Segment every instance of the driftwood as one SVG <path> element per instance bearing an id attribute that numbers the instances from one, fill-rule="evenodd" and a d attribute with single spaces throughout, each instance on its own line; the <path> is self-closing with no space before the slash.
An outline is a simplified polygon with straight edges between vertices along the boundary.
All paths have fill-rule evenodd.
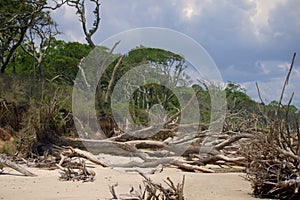
<path id="1" fill-rule="evenodd" d="M 233 143 L 241 139 L 246 138 L 253 138 L 253 134 L 238 134 L 236 135 L 235 135 L 224 141 L 216 145 L 215 145 L 214 149 L 218 151 L 222 150 L 223 148 L 228 146 Z"/>
<path id="2" fill-rule="evenodd" d="M 57 166 L 61 171 L 59 172 L 60 174 L 59 180 L 70 181 L 75 181 L 92 182 L 94 181 L 95 173 L 94 171 L 87 169 L 84 161 L 80 159 L 78 163 L 70 162 L 67 167 L 62 167 L 61 165 L 57 164 Z"/>
<path id="3" fill-rule="evenodd" d="M 148 199 L 167 200 L 184 200 L 184 196 L 183 192 L 185 179 L 185 176 L 183 176 L 182 182 L 175 185 L 172 180 L 168 177 L 167 178 L 164 182 L 167 184 L 168 188 L 162 186 L 162 184 L 158 184 L 153 182 L 150 178 L 146 177 L 144 174 L 140 173 L 140 174 L 144 179 L 144 190 L 140 189 L 140 192 L 138 196 L 141 199 Z M 140 188 L 142 188 L 141 185 Z"/>
<path id="4" fill-rule="evenodd" d="M 300 114 L 294 116 L 295 128 L 290 127 L 288 116 L 289 112 L 289 107 L 293 97 L 292 93 L 287 106 L 282 106 L 282 102 L 285 91 L 293 66 L 296 53 L 294 53 L 292 59 L 291 65 L 285 80 L 279 100 L 274 115 L 267 117 L 269 123 L 267 134 L 257 134 L 246 147 L 244 153 L 247 160 L 251 161 L 247 167 L 247 178 L 251 183 L 254 195 L 258 197 L 282 199 L 300 199 L 300 174 L 299 170 L 300 166 L 300 131 L 299 127 L 300 121 Z M 285 114 L 280 116 L 281 113 Z"/>
<path id="5" fill-rule="evenodd" d="M 118 183 L 117 183 L 113 185 L 109 186 L 110 191 L 113 197 L 112 199 L 115 200 L 119 199 L 122 200 L 142 200 L 146 199 L 149 200 L 153 199 L 158 200 L 184 200 L 184 196 L 183 192 L 185 179 L 185 176 L 183 176 L 182 182 L 175 185 L 172 180 L 168 177 L 167 178 L 164 182 L 167 186 L 167 187 L 161 186 L 163 185 L 159 183 L 155 183 L 149 178 L 142 173 L 138 173 L 144 178 L 143 182 L 143 186 L 139 185 L 139 190 L 136 190 L 132 187 L 130 192 L 132 193 L 129 195 L 127 194 L 118 196 L 115 189 L 118 185 Z"/>
<path id="6" fill-rule="evenodd" d="M 65 146 L 66 150 L 62 151 L 61 155 L 61 159 L 58 165 L 62 165 L 66 158 L 79 157 L 84 158 L 96 164 L 100 165 L 104 167 L 107 167 L 107 163 L 106 165 L 105 163 L 100 161 L 97 157 L 89 152 L 79 149 L 70 147 L 66 147 Z"/>
<path id="7" fill-rule="evenodd" d="M 245 157 L 229 157 L 222 155 L 218 154 L 220 155 L 215 155 L 204 158 L 201 158 L 193 163 L 194 164 L 200 165 L 213 164 L 218 164 L 218 161 L 223 161 L 227 163 L 233 163 L 240 166 L 243 166 L 243 164 L 242 162 L 246 160 Z"/>
<path id="8" fill-rule="evenodd" d="M 36 176 L 36 175 L 27 170 L 19 165 L 18 165 L 15 163 L 11 161 L 3 154 L 1 154 L 0 157 L 0 165 L 8 167 L 13 169 L 17 171 L 26 176 Z"/>
<path id="9" fill-rule="evenodd" d="M 64 147 L 60 149 L 63 149 L 61 153 L 60 154 L 61 159 L 59 163 L 55 165 L 60 169 L 60 180 L 69 181 L 78 181 L 80 180 L 84 182 L 93 181 L 95 176 L 95 172 L 91 170 L 87 169 L 84 159 L 88 160 L 95 164 L 100 165 L 104 167 L 108 166 L 103 162 L 97 159 L 97 157 L 89 152 L 80 149 L 69 147 Z M 71 159 L 76 157 L 77 161 L 73 159 Z"/>
<path id="10" fill-rule="evenodd" d="M 167 147 L 167 144 L 165 142 L 149 140 L 135 140 L 126 142 L 125 143 L 133 146 L 138 149 L 162 149 Z"/>
<path id="11" fill-rule="evenodd" d="M 109 139 L 102 140 L 86 139 L 68 138 L 62 137 L 60 137 L 50 142 L 57 145 L 58 146 L 69 146 L 75 148 L 82 149 L 86 149 L 91 153 L 96 155 L 101 153 L 114 155 L 127 156 L 136 156 L 141 157 L 145 160 L 145 154 L 141 151 L 136 148 L 132 145 L 121 142 L 110 141 Z"/>
<path id="12" fill-rule="evenodd" d="M 216 171 L 209 169 L 205 168 L 201 166 L 189 164 L 187 163 L 176 161 L 172 162 L 171 164 L 176 166 L 180 168 L 181 169 L 188 171 L 192 171 L 194 172 L 196 171 L 206 173 L 213 173 Z"/>
<path id="13" fill-rule="evenodd" d="M 96 158 L 93 154 L 106 154 L 130 157 L 140 157 L 144 162 L 131 161 L 127 163 L 112 163 L 108 166 L 115 167 L 121 167 L 125 168 L 136 167 L 147 168 L 156 167 L 161 164 L 163 165 L 170 164 L 174 165 L 184 170 L 193 171 L 201 171 L 207 173 L 212 173 L 213 171 L 202 167 L 202 165 L 211 164 L 221 164 L 230 163 L 241 166 L 245 166 L 245 159 L 243 156 L 235 155 L 230 157 L 219 151 L 228 151 L 224 149 L 234 149 L 239 147 L 230 146 L 233 144 L 244 138 L 252 138 L 253 134 L 240 134 L 231 132 L 235 135 L 222 134 L 217 144 L 213 147 L 215 153 L 203 158 L 199 156 L 200 145 L 190 145 L 190 143 L 200 143 L 201 139 L 200 138 L 188 137 L 176 138 L 176 136 L 171 140 L 162 141 L 150 140 L 131 140 L 124 142 L 119 142 L 114 140 L 107 139 L 103 140 L 83 139 L 61 138 L 58 143 L 69 146 L 61 154 L 61 160 L 60 165 L 61 165 L 65 157 L 82 157 L 107 168 L 108 164 Z M 182 156 L 198 158 L 195 162 L 177 162 L 173 164 L 174 158 L 167 158 L 170 156 Z M 81 148 L 86 147 L 89 152 L 71 147 L 77 147 Z M 187 148 L 185 152 L 183 148 Z"/>

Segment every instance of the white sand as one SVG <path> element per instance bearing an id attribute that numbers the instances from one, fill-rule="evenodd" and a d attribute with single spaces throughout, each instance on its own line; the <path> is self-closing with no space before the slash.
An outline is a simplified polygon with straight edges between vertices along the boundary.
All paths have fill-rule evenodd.
<path id="1" fill-rule="evenodd" d="M 0 192 L 0 199 L 10 200 L 11 199 L 15 200 L 22 199 L 79 199 L 83 200 L 109 199 L 112 197 L 109 191 L 108 185 L 119 184 L 116 188 L 117 194 L 128 194 L 131 187 L 137 189 L 139 184 L 142 184 L 142 177 L 136 173 L 126 173 L 112 169 L 95 166 L 94 170 L 96 173 L 96 180 L 93 182 L 81 183 L 83 182 L 67 182 L 58 180 L 59 175 L 58 170 L 51 170 L 53 171 L 31 168 L 27 168 L 32 172 L 38 175 L 37 177 L 24 177 L 17 172 L 9 168 L 4 168 L 5 173 L 0 175 L 0 183 L 1 187 Z M 160 180 L 165 179 L 169 177 L 176 183 L 181 181 L 184 174 L 186 177 L 184 192 L 186 199 L 191 200 L 216 200 L 214 199 L 229 200 L 235 199 L 242 200 L 247 200 L 256 199 L 251 196 L 250 183 L 244 180 L 241 173 L 213 174 L 194 173 L 182 172 L 179 169 L 167 168 L 161 173 L 148 176 L 156 182 L 161 182 Z"/>

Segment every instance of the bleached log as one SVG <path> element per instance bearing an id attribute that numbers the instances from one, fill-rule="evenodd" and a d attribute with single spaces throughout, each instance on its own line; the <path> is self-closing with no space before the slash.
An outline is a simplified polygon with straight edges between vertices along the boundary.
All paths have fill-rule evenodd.
<path id="1" fill-rule="evenodd" d="M 17 165 L 17 164 L 13 162 L 8 159 L 7 159 L 6 155 L 2 154 L 0 156 L 0 165 L 4 165 L 5 166 L 13 169 L 17 171 L 26 176 L 37 176 L 19 165 Z"/>
<path id="2" fill-rule="evenodd" d="M 175 160 L 172 158 L 163 158 L 161 159 L 154 159 L 150 161 L 144 162 L 131 161 L 127 163 L 119 164 L 113 164 L 110 166 L 115 167 L 126 168 L 133 167 L 146 168 L 157 167 L 159 165 L 169 164 L 173 162 Z"/>
<path id="3" fill-rule="evenodd" d="M 123 156 L 135 156 L 143 158 L 141 159 L 146 159 L 147 155 L 141 151 L 136 148 L 132 145 L 120 142 L 110 141 L 109 139 L 103 140 L 84 139 L 68 138 L 60 137 L 60 139 L 56 141 L 53 141 L 54 144 L 61 146 L 69 146 L 74 148 L 85 149 L 86 149 L 91 153 L 96 155 L 101 153 L 106 154 L 116 155 Z"/>
<path id="4" fill-rule="evenodd" d="M 100 161 L 96 156 L 91 153 L 80 149 L 69 147 L 67 147 L 67 149 L 61 153 L 61 161 L 59 163 L 60 167 L 61 166 L 66 157 L 79 157 L 84 158 L 96 164 L 100 165 L 104 167 L 107 167 L 107 163 L 106 165 L 105 163 Z"/>
<path id="5" fill-rule="evenodd" d="M 245 161 L 245 158 L 243 157 L 238 157 L 232 158 L 222 155 L 219 154 L 219 155 L 210 156 L 205 158 L 200 159 L 196 161 L 195 160 L 193 164 L 213 164 L 219 161 L 223 161 L 228 162 L 240 164 L 240 162 Z"/>
<path id="6" fill-rule="evenodd" d="M 218 151 L 223 149 L 224 147 L 228 146 L 233 143 L 243 138 L 251 138 L 255 137 L 251 134 L 239 134 L 234 136 L 233 136 L 226 140 L 216 145 L 215 145 L 214 149 Z"/>
<path id="7" fill-rule="evenodd" d="M 197 165 L 193 165 L 186 163 L 178 161 L 175 161 L 171 163 L 171 164 L 176 166 L 182 169 L 190 171 L 199 171 L 205 173 L 215 173 L 215 171 L 210 169 L 205 168 Z"/>

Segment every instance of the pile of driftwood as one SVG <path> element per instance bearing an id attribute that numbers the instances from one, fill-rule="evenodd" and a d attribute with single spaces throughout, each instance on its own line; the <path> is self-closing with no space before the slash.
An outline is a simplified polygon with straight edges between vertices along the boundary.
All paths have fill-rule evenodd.
<path id="1" fill-rule="evenodd" d="M 195 137 L 180 137 L 174 136 L 158 140 L 140 138 L 142 131 L 149 131 L 148 129 L 140 131 L 133 138 L 133 134 L 123 134 L 110 138 L 101 140 L 87 139 L 80 139 L 61 138 L 54 143 L 63 146 L 71 146 L 78 149 L 87 148 L 89 152 L 95 155 L 104 154 L 127 157 L 138 158 L 139 161 L 128 159 L 127 163 L 116 162 L 112 163 L 108 163 L 99 156 L 97 158 L 98 164 L 115 168 L 156 168 L 161 166 L 170 165 L 175 166 L 183 170 L 195 172 L 213 173 L 218 171 L 205 166 L 211 164 L 217 165 L 221 167 L 225 166 L 231 168 L 235 166 L 245 166 L 246 157 L 242 156 L 240 144 L 253 137 L 249 127 L 243 133 L 226 130 L 221 134 L 216 135 L 215 143 L 211 147 L 210 152 L 204 154 L 200 154 L 201 145 L 203 140 L 206 136 L 206 130 L 193 130 L 198 131 Z M 168 134 L 176 134 L 177 127 L 170 129 L 165 129 L 157 133 L 155 137 L 159 137 L 160 134 L 164 135 L 168 132 Z M 155 170 L 152 172 L 156 172 L 160 170 Z M 129 169 L 128 171 L 133 171 Z"/>
<path id="2" fill-rule="evenodd" d="M 270 124 L 266 133 L 262 134 L 256 134 L 254 138 L 244 151 L 249 164 L 247 168 L 247 178 L 251 181 L 255 196 L 262 197 L 284 199 L 292 199 L 296 200 L 300 199 L 300 131 L 299 127 L 300 121 L 300 112 L 294 116 L 295 126 L 293 129 L 288 122 L 289 106 L 292 100 L 294 93 L 291 97 L 287 106 L 283 106 L 281 105 L 286 86 L 288 82 L 293 66 L 296 53 L 294 53 L 291 66 L 283 87 L 282 93 L 278 103 L 277 111 L 273 117 L 268 117 Z M 284 115 L 280 117 L 279 113 L 284 113 Z"/>
<path id="3" fill-rule="evenodd" d="M 71 161 L 66 165 L 68 166 L 62 167 L 61 165 L 57 164 L 57 167 L 61 170 L 59 179 L 65 181 L 80 181 L 80 180 L 84 182 L 92 182 L 94 181 L 95 173 L 94 171 L 90 170 L 86 167 L 85 161 L 81 159 L 76 159 L 79 161 Z"/>
<path id="4" fill-rule="evenodd" d="M 233 166 L 245 166 L 245 159 L 240 152 L 240 143 L 247 139 L 254 137 L 247 128 L 242 133 L 240 128 L 239 132 L 230 131 L 225 128 L 222 134 L 216 135 L 216 142 L 211 150 L 208 154 L 199 154 L 202 142 L 206 135 L 206 129 L 200 125 L 190 125 L 187 127 L 197 133 L 193 137 L 177 136 L 178 126 L 173 125 L 169 128 L 163 129 L 153 136 L 159 139 L 145 139 L 144 134 L 151 131 L 151 127 L 129 135 L 124 133 L 111 138 L 101 140 L 85 139 L 79 139 L 60 137 L 47 137 L 47 145 L 44 146 L 46 153 L 42 156 L 23 162 L 29 166 L 38 167 L 51 168 L 55 167 L 61 169 L 61 180 L 73 180 L 92 181 L 94 173 L 87 170 L 83 158 L 104 167 L 121 168 L 126 168 L 129 172 L 138 167 L 137 172 L 141 168 L 153 168 L 152 173 L 160 172 L 164 166 L 175 166 L 185 171 L 211 173 L 218 171 L 205 166 L 209 164 L 214 164 L 222 167 L 233 168 Z M 140 159 L 139 162 L 129 159 L 128 163 L 108 163 L 104 160 L 101 160 L 101 156 L 94 155 L 105 154 L 128 157 L 135 157 Z M 82 150 L 87 148 L 88 151 Z"/>
<path id="5" fill-rule="evenodd" d="M 166 185 L 166 187 L 159 183 L 155 183 L 149 178 L 142 173 L 138 173 L 144 178 L 143 182 L 143 186 L 139 184 L 139 190 L 137 191 L 133 188 L 132 187 L 129 195 L 122 195 L 118 196 L 116 192 L 115 187 L 119 185 L 117 184 L 109 186 L 110 191 L 113 197 L 112 199 L 115 200 L 121 199 L 124 200 L 142 200 L 147 199 L 152 200 L 150 199 L 157 200 L 184 200 L 184 196 L 183 192 L 185 177 L 184 175 L 183 178 L 182 182 L 175 185 L 172 180 L 168 177 L 167 178 L 164 182 Z"/>
<path id="6" fill-rule="evenodd" d="M 59 163 L 55 165 L 60 169 L 60 175 L 59 179 L 61 180 L 68 181 L 77 181 L 90 182 L 94 181 L 95 175 L 96 175 L 94 171 L 87 168 L 85 160 L 88 160 L 93 163 L 102 165 L 95 156 L 88 152 L 79 149 L 75 149 L 71 147 L 64 147 L 60 154 L 60 159 Z"/>
<path id="7" fill-rule="evenodd" d="M 300 185 L 300 152 L 295 148 L 289 148 L 285 142 L 281 141 L 281 143 L 265 135 L 258 135 L 253 141 L 249 147 L 247 153 L 248 153 L 247 157 L 250 161 L 247 170 L 247 178 L 251 181 L 253 189 L 254 194 L 258 197 L 270 198 L 289 199 L 299 199 L 300 195 L 299 193 Z M 298 146 L 298 144 L 293 144 L 294 147 Z M 283 146 L 279 145 L 282 144 Z"/>

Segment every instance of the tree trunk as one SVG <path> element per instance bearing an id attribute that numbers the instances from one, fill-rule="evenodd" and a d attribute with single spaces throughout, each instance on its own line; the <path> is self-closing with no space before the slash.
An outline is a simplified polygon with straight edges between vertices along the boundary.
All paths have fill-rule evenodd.
<path id="1" fill-rule="evenodd" d="M 42 80 L 46 79 L 45 78 L 44 71 L 43 70 L 42 63 L 40 62 L 38 62 L 38 68 L 41 81 Z"/>
<path id="2" fill-rule="evenodd" d="M 8 54 L 6 58 L 3 63 L 0 64 L 2 64 L 1 67 L 0 71 L 1 73 L 5 73 L 6 68 L 9 63 L 10 60 L 14 52 L 17 48 L 18 47 L 20 46 L 24 38 L 28 27 L 25 27 L 21 29 L 20 37 L 16 44 L 12 46 L 12 48 L 10 49 Z"/>

